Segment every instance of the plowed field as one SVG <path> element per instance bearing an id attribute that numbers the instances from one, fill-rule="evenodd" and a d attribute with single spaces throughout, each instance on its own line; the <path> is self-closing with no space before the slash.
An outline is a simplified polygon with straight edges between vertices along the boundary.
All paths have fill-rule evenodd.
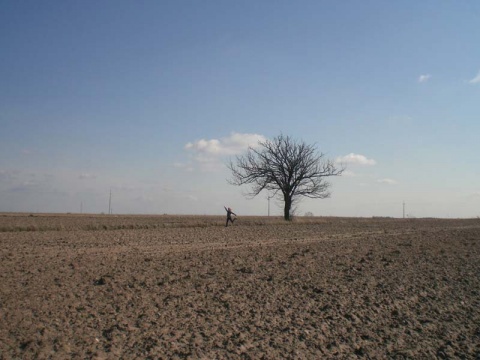
<path id="1" fill-rule="evenodd" d="M 0 359 L 266 359 L 377 358 L 480 359 L 480 220 L 303 218 L 287 223 L 275 218 L 241 218 L 226 229 L 223 217 L 36 215 L 0 214 Z"/>

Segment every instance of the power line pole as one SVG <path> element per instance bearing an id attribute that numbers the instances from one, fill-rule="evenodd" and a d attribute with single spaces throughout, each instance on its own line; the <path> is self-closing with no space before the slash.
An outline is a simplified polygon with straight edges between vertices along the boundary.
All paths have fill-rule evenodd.
<path id="1" fill-rule="evenodd" d="M 403 217 L 405 220 L 405 201 L 403 201 Z"/>
<path id="2" fill-rule="evenodd" d="M 271 195 L 267 195 L 268 205 L 268 218 L 270 215 L 270 200 L 273 196 L 274 195 L 269 196 Z"/>
<path id="3" fill-rule="evenodd" d="M 109 204 L 109 209 L 108 214 L 111 214 L 111 199 L 112 195 L 111 188 L 110 189 Z"/>

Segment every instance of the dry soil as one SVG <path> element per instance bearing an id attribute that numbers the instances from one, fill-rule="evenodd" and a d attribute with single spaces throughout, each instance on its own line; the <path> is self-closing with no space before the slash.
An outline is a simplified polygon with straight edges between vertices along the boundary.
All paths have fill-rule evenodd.
<path id="1" fill-rule="evenodd" d="M 241 218 L 226 229 L 223 217 L 118 216 L 2 214 L 0 218 L 0 359 L 320 359 L 324 358 L 367 359 L 480 359 L 480 220 L 306 218 L 287 223 L 273 218 Z"/>

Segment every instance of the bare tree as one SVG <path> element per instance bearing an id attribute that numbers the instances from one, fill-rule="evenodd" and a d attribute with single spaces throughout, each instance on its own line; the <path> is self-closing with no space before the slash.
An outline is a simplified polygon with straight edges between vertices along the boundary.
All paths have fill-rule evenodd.
<path id="1" fill-rule="evenodd" d="M 337 168 L 332 160 L 325 159 L 324 153 L 317 153 L 316 145 L 309 145 L 302 141 L 296 141 L 289 137 L 281 134 L 272 140 L 260 141 L 258 148 L 249 147 L 248 151 L 245 155 L 236 157 L 235 162 L 231 160 L 227 167 L 232 171 L 232 177 L 228 182 L 233 185 L 252 185 L 251 191 L 247 195 L 251 197 L 257 196 L 261 191 L 266 190 L 278 195 L 284 203 L 284 220 L 290 220 L 292 205 L 301 197 L 324 199 L 330 196 L 329 188 L 331 184 L 325 181 L 325 177 L 338 176 L 344 171 L 343 167 Z"/>

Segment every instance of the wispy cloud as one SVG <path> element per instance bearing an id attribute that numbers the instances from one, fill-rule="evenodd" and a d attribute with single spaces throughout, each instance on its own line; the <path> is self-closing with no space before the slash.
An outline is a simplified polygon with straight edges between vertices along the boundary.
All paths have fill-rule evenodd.
<path id="1" fill-rule="evenodd" d="M 418 79 L 419 84 L 420 83 L 424 83 L 430 80 L 431 76 L 430 74 L 423 74 L 425 75 L 420 75 Z"/>
<path id="2" fill-rule="evenodd" d="M 472 79 L 468 81 L 471 84 L 476 84 L 480 83 L 480 70 L 477 75 Z"/>
<path id="3" fill-rule="evenodd" d="M 378 179 L 377 182 L 380 183 L 391 185 L 395 185 L 399 183 L 395 180 L 388 178 L 384 178 L 382 179 Z"/>
<path id="4" fill-rule="evenodd" d="M 339 163 L 347 164 L 366 165 L 371 166 L 376 164 L 376 161 L 373 159 L 369 159 L 365 156 L 360 154 L 350 153 L 350 154 L 336 158 L 336 162 Z"/>

